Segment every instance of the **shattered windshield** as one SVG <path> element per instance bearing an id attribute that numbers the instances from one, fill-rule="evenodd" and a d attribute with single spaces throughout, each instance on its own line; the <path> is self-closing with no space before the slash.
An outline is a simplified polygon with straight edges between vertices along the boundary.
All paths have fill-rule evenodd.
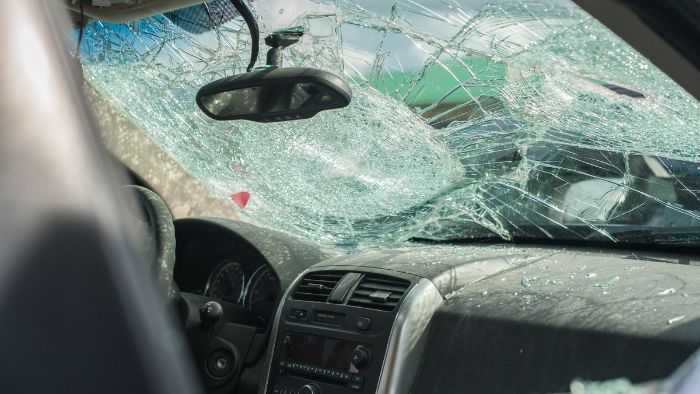
<path id="1" fill-rule="evenodd" d="M 606 242 L 637 241 L 681 244 L 700 243 L 696 233 L 700 220 L 700 109 L 697 101 L 638 53 L 570 1 L 396 0 L 258 0 L 251 3 L 264 35 L 277 29 L 301 26 L 305 32 L 300 42 L 285 50 L 284 65 L 322 68 L 342 76 L 353 89 L 353 101 L 347 108 L 320 113 L 312 119 L 264 124 L 246 121 L 216 122 L 199 111 L 194 99 L 198 88 L 214 80 L 243 72 L 249 60 L 250 37 L 245 25 L 227 0 L 210 1 L 205 4 L 125 24 L 94 21 L 84 28 L 80 51 L 86 81 L 217 198 L 228 203 L 243 220 L 328 244 L 367 245 L 421 238 L 440 240 L 479 238 L 601 239 Z M 258 65 L 265 64 L 263 42 Z"/>

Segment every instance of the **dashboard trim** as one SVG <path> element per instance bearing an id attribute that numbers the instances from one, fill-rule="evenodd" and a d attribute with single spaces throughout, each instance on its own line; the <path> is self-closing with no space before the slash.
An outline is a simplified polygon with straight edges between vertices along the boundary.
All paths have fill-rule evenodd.
<path id="1" fill-rule="evenodd" d="M 389 334 L 376 391 L 377 394 L 402 394 L 408 392 L 413 381 L 410 377 L 415 376 L 421 361 L 427 335 L 425 335 L 428 325 L 437 309 L 443 304 L 444 299 L 434 284 L 428 279 L 422 278 L 415 282 L 405 297 L 395 317 Z M 276 348 L 278 333 L 285 304 L 299 280 L 310 271 L 334 270 L 334 267 L 324 267 L 320 269 L 308 269 L 299 274 L 285 292 L 279 304 L 272 327 L 271 348 L 267 355 L 265 366 L 265 380 L 260 390 L 261 394 L 267 393 L 270 380 L 272 363 Z M 353 271 L 360 272 L 372 271 L 354 268 Z"/>

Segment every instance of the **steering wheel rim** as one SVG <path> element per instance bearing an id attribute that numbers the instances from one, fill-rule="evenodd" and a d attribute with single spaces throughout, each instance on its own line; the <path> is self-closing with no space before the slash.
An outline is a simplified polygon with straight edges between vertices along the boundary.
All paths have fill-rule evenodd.
<path id="1" fill-rule="evenodd" d="M 176 259 L 175 248 L 176 244 L 173 217 L 168 207 L 158 194 L 144 187 L 133 185 L 129 185 L 124 188 L 135 195 L 138 200 L 139 204 L 143 209 L 144 219 L 147 223 L 149 228 L 153 230 L 149 235 L 153 236 L 154 258 L 154 267 L 158 280 L 160 286 L 169 303 L 173 303 L 177 301 L 179 295 L 179 291 L 174 281 L 174 268 Z"/>

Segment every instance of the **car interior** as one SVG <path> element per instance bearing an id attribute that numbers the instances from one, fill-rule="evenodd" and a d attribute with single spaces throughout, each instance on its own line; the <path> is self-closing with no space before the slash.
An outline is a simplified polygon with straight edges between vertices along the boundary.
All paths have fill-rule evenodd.
<path id="1" fill-rule="evenodd" d="M 293 234 L 225 217 L 174 217 L 170 204 L 151 186 L 147 175 L 138 173 L 105 150 L 94 114 L 84 95 L 80 64 L 72 54 L 71 31 L 87 19 L 126 22 L 195 5 L 197 0 L 81 1 L 32 1 L 0 3 L 3 96 L 0 108 L 4 131 L 0 145 L 0 204 L 2 208 L 0 262 L 0 314 L 4 323 L 0 337 L 0 393 L 177 393 L 344 394 L 571 393 L 573 381 L 606 381 L 619 378 L 652 389 L 671 376 L 700 348 L 700 259 L 695 246 L 644 244 L 602 246 L 600 242 L 540 242 L 521 237 L 508 242 L 479 241 L 450 243 L 417 238 L 408 244 L 344 254 Z M 274 122 L 305 118 L 347 106 L 353 96 L 348 85 L 334 74 L 291 67 L 249 72 L 246 78 L 219 80 L 200 89 L 196 103 L 209 118 Z M 578 2 L 593 15 L 606 12 L 600 2 L 642 14 L 640 26 L 664 40 L 658 29 L 665 29 L 641 3 L 622 1 Z M 657 158 L 638 155 L 632 159 L 639 173 L 652 171 Z M 275 37 L 284 43 L 272 48 L 281 51 L 296 39 L 292 30 Z M 696 52 L 674 51 L 686 63 L 698 67 Z M 281 54 L 273 51 L 266 62 L 281 66 Z M 684 41 L 665 41 L 667 50 L 684 45 Z M 654 48 L 636 49 L 654 61 Z M 222 97 L 234 100 L 229 107 L 221 105 Z M 233 0 L 239 10 L 246 7 L 242 0 Z M 689 87 L 698 81 L 687 80 L 678 84 Z M 565 175 L 554 175 L 548 180 L 555 183 Z M 534 148 L 520 156 L 541 154 Z M 682 79 L 682 69 L 670 76 Z"/>

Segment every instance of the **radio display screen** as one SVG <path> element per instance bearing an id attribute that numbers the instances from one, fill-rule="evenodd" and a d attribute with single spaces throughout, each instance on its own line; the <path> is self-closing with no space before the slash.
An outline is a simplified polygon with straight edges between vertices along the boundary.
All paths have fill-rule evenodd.
<path id="1" fill-rule="evenodd" d="M 323 368 L 347 371 L 351 370 L 351 361 L 353 350 L 357 344 L 355 343 L 332 338 L 301 334 L 290 334 L 286 347 L 288 360 L 311 365 Z"/>

